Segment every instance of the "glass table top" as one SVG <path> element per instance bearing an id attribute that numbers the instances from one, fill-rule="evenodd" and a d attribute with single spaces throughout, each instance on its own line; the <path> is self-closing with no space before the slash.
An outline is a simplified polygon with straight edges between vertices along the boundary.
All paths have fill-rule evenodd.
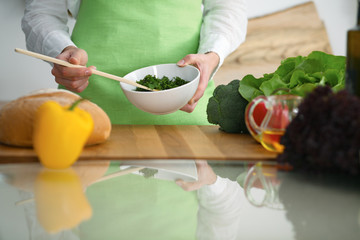
<path id="1" fill-rule="evenodd" d="M 360 180 L 352 177 L 321 175 L 307 175 L 278 169 L 274 162 L 182 160 L 145 160 L 143 161 L 79 161 L 70 168 L 63 170 L 51 170 L 43 168 L 39 163 L 13 164 L 0 164 L 0 239 L 158 239 L 294 239 L 360 239 Z"/>

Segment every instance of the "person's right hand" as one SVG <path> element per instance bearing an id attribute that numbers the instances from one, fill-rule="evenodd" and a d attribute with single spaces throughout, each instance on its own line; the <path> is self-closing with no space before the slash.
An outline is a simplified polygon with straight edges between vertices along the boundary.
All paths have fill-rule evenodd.
<path id="1" fill-rule="evenodd" d="M 93 66 L 81 68 L 75 68 L 65 67 L 54 63 L 54 66 L 51 72 L 55 77 L 55 81 L 59 84 L 63 85 L 67 89 L 74 92 L 82 92 L 89 84 L 88 80 L 92 73 L 91 69 L 97 69 Z M 88 56 L 85 50 L 78 48 L 74 46 L 69 46 L 64 49 L 61 54 L 59 54 L 56 58 L 63 60 L 75 65 L 81 65 L 86 66 L 88 60 Z"/>

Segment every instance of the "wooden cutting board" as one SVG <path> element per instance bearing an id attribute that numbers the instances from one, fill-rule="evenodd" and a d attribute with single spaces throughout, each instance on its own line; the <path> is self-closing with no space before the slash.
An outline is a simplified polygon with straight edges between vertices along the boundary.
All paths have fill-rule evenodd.
<path id="1" fill-rule="evenodd" d="M 110 137 L 105 143 L 84 148 L 79 160 L 111 160 L 156 159 L 193 159 L 216 160 L 270 160 L 275 159 L 276 154 L 267 151 L 248 134 L 231 134 L 220 131 L 217 126 L 193 126 L 171 125 L 164 126 L 142 125 L 114 125 Z M 12 147 L 0 144 L 0 163 L 23 162 L 34 162 L 38 161 L 35 153 L 32 148 L 20 148 Z"/>

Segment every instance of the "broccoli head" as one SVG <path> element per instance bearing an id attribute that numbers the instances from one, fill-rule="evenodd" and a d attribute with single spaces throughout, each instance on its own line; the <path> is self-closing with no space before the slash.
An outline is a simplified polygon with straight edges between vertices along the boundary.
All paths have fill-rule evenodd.
<path id="1" fill-rule="evenodd" d="M 236 80 L 231 81 L 228 85 L 220 85 L 215 88 L 213 95 L 209 100 L 207 107 L 207 114 L 209 123 L 216 124 L 220 126 L 220 130 L 230 133 L 247 133 L 248 131 L 245 122 L 245 116 L 244 118 L 245 111 L 248 101 L 241 96 L 239 92 L 240 80 Z"/>

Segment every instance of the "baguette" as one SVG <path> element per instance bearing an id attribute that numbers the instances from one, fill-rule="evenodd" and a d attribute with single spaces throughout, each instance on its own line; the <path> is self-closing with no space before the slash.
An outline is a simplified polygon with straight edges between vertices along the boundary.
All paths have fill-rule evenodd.
<path id="1" fill-rule="evenodd" d="M 0 110 L 0 142 L 7 145 L 22 147 L 33 147 L 33 142 L 32 138 L 33 134 L 33 126 L 35 114 L 39 106 L 43 103 L 50 100 L 58 102 L 60 105 L 65 106 L 70 105 L 75 101 L 81 97 L 67 90 L 50 89 L 46 89 L 35 92 L 29 94 L 12 101 L 4 105 Z M 86 144 L 87 146 L 101 143 L 107 140 L 110 135 L 111 129 L 111 123 L 109 118 L 105 112 L 97 105 L 89 101 L 83 101 L 77 106 L 91 114 L 94 122 L 94 129 Z"/>

